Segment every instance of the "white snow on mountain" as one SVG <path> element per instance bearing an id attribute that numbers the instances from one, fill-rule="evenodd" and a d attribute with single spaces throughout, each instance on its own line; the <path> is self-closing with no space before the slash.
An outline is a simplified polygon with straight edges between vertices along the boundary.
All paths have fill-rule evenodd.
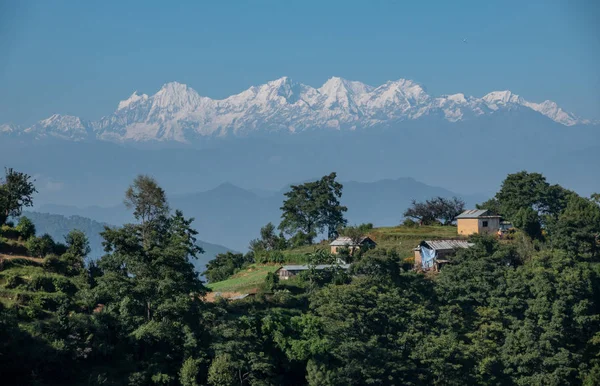
<path id="1" fill-rule="evenodd" d="M 137 104 L 135 103 L 141 101 L 145 101 L 148 99 L 148 95 L 144 94 L 140 95 L 137 94 L 136 90 L 129 98 L 120 102 L 118 106 L 117 110 L 120 110 L 125 109 L 131 106 Z"/>
<path id="2" fill-rule="evenodd" d="M 19 132 L 22 129 L 18 126 L 10 123 L 8 124 L 4 124 L 0 125 L 0 132 L 1 134 L 5 134 L 7 135 Z"/>
<path id="3" fill-rule="evenodd" d="M 115 112 L 94 122 L 84 122 L 78 117 L 56 114 L 24 130 L 14 125 L 0 125 L 0 134 L 20 134 L 78 140 L 94 138 L 113 141 L 148 141 L 152 140 L 188 142 L 201 137 L 223 137 L 233 135 L 242 136 L 257 132 L 296 132 L 321 129 L 346 130 L 364 129 L 379 125 L 387 125 L 406 120 L 413 120 L 428 116 L 456 122 L 513 110 L 532 110 L 566 126 L 590 123 L 562 110 L 552 100 L 539 103 L 530 102 L 509 91 L 493 91 L 480 98 L 465 95 L 461 93 L 436 97 L 429 95 L 423 87 L 414 81 L 403 79 L 388 82 L 378 87 L 373 87 L 360 82 L 333 77 L 317 88 L 295 82 L 286 76 L 259 86 L 254 86 L 238 94 L 219 100 L 200 95 L 187 85 L 175 82 L 167 83 L 154 95 L 140 94 L 136 91 L 128 98 L 120 102 Z"/>
<path id="4" fill-rule="evenodd" d="M 79 117 L 67 115 L 54 114 L 50 117 L 41 121 L 23 131 L 27 134 L 32 134 L 38 137 L 53 137 L 77 141 L 85 139 L 88 137 L 89 131 L 88 124 L 82 121 Z"/>

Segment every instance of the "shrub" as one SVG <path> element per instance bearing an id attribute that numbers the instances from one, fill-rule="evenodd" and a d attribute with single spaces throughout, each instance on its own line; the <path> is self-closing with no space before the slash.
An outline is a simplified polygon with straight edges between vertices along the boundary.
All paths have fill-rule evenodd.
<path id="1" fill-rule="evenodd" d="M 18 238 L 19 234 L 17 230 L 12 226 L 7 224 L 5 224 L 0 227 L 0 235 L 6 238 L 10 239 L 14 239 Z"/>
<path id="2" fill-rule="evenodd" d="M 403 226 L 411 228 L 415 227 L 419 224 L 413 220 L 409 218 L 406 218 L 403 222 Z"/>
<path id="3" fill-rule="evenodd" d="M 58 291 L 62 292 L 69 295 L 74 295 L 77 289 L 75 285 L 74 285 L 72 281 L 64 277 L 58 276 L 59 277 L 54 277 L 52 281 L 55 290 Z"/>
<path id="4" fill-rule="evenodd" d="M 28 287 L 33 291 L 55 292 L 55 288 L 53 280 L 51 277 L 47 276 L 37 275 L 39 276 L 33 276 L 30 281 Z"/>
<path id="5" fill-rule="evenodd" d="M 16 229 L 22 239 L 26 240 L 30 238 L 35 236 L 36 230 L 35 226 L 32 221 L 28 218 L 24 216 L 19 219 L 19 220 L 18 224 L 15 229 Z"/>
<path id="6" fill-rule="evenodd" d="M 5 287 L 9 289 L 11 289 L 15 288 L 24 283 L 23 279 L 21 277 L 17 276 L 8 276 L 6 279 Z"/>
<path id="7" fill-rule="evenodd" d="M 284 255 L 280 250 L 276 250 L 268 251 L 262 250 L 255 253 L 254 256 L 255 261 L 262 264 L 269 263 L 281 263 L 285 261 Z"/>
<path id="8" fill-rule="evenodd" d="M 61 255 L 65 254 L 67 252 L 68 248 L 65 244 L 58 242 L 53 245 L 52 252 L 53 253 L 60 256 Z"/>
<path id="9" fill-rule="evenodd" d="M 312 234 L 307 234 L 301 231 L 300 231 L 294 235 L 289 241 L 289 243 L 293 248 L 297 248 L 302 246 L 309 245 L 316 235 Z"/>
<path id="10" fill-rule="evenodd" d="M 273 292 L 278 287 L 279 279 L 278 275 L 273 272 L 269 272 L 266 277 L 264 283 L 264 288 L 266 291 Z"/>
<path id="11" fill-rule="evenodd" d="M 26 246 L 29 251 L 30 255 L 34 257 L 43 257 L 48 254 L 54 251 L 55 245 L 53 240 L 50 235 L 46 234 L 40 237 L 32 237 L 26 242 Z"/>
<path id="12" fill-rule="evenodd" d="M 46 270 L 57 273 L 61 273 L 64 269 L 64 265 L 60 258 L 54 254 L 50 254 L 45 257 L 43 262 L 43 266 Z"/>

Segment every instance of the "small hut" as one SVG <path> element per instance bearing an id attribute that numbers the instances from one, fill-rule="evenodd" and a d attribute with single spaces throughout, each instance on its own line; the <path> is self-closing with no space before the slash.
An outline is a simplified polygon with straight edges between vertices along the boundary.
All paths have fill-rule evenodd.
<path id="1" fill-rule="evenodd" d="M 475 245 L 464 240 L 428 240 L 426 241 L 422 241 L 418 246 L 413 249 L 415 258 L 415 262 L 414 263 L 415 269 L 426 270 L 432 269 L 438 271 L 442 265 L 449 263 L 448 257 L 454 255 L 458 249 L 465 249 Z"/>
<path id="2" fill-rule="evenodd" d="M 336 239 L 330 243 L 330 250 L 331 254 L 338 254 L 340 249 L 348 249 L 351 255 L 354 251 L 366 246 L 370 248 L 375 247 L 376 245 L 375 241 L 368 237 L 363 237 L 357 242 L 353 240 L 349 237 L 345 237 L 341 236 Z"/>

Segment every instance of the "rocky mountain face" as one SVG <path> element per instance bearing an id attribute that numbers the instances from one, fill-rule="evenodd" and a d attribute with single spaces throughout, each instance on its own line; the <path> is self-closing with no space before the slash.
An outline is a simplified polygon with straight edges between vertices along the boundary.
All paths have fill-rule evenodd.
<path id="1" fill-rule="evenodd" d="M 295 133 L 314 130 L 362 130 L 378 126 L 389 126 L 405 121 L 419 120 L 427 117 L 452 122 L 466 121 L 485 116 L 493 116 L 503 112 L 524 111 L 536 112 L 555 122 L 567 126 L 591 123 L 563 110 L 554 102 L 548 100 L 541 103 L 530 102 L 508 91 L 494 91 L 480 98 L 458 94 L 434 97 L 428 94 L 421 85 L 406 79 L 388 82 L 378 87 L 334 77 L 317 89 L 283 77 L 262 85 L 252 87 L 240 93 L 221 100 L 217 100 L 202 96 L 187 85 L 175 82 L 167 83 L 153 96 L 135 92 L 128 98 L 120 102 L 115 112 L 96 121 L 89 122 L 74 116 L 56 114 L 28 128 L 8 124 L 0 125 L 0 136 L 31 136 L 35 138 L 57 138 L 75 141 L 96 139 L 117 142 L 173 141 L 185 143 L 208 137 L 238 137 L 266 133 Z"/>

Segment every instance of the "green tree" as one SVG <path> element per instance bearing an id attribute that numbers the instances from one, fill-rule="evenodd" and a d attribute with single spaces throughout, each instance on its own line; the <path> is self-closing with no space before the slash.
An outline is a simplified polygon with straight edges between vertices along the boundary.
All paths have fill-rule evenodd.
<path id="1" fill-rule="evenodd" d="M 136 364 L 130 375 L 131 383 L 147 383 L 151 381 L 174 383 L 186 358 L 203 354 L 200 338 L 204 333 L 204 325 L 200 323 L 203 304 L 200 299 L 205 290 L 190 260 L 203 251 L 196 245 L 196 231 L 191 228 L 192 219 L 186 219 L 179 210 L 172 215 L 161 210 L 157 216 L 151 218 L 146 216 L 143 222 L 125 225 L 119 228 L 106 228 L 103 235 L 106 254 L 97 262 L 101 273 L 94 278 L 96 285 L 93 291 L 97 303 L 105 304 L 103 313 L 119 321 L 118 338 L 127 344 L 125 351 Z M 168 208 L 166 201 L 151 204 L 159 208 Z"/>
<path id="2" fill-rule="evenodd" d="M 185 360 L 179 374 L 179 381 L 182 386 L 199 386 L 200 382 L 199 377 L 203 362 L 202 360 L 190 357 Z"/>
<path id="3" fill-rule="evenodd" d="M 316 234 L 326 230 L 330 239 L 337 236 L 337 229 L 347 223 L 342 214 L 348 209 L 340 204 L 339 199 L 342 195 L 342 184 L 335 181 L 336 173 L 332 173 L 316 181 L 310 182 L 300 185 L 292 185 L 291 190 L 285 193 L 286 199 L 281 207 L 282 213 L 282 221 L 279 225 L 279 229 L 291 235 L 302 232 L 306 237 L 309 244 L 311 244 Z"/>
<path id="4" fill-rule="evenodd" d="M 139 175 L 134 181 L 132 185 L 126 190 L 124 203 L 128 209 L 135 209 L 133 213 L 136 219 L 140 221 L 143 239 L 145 240 L 149 237 L 148 232 L 154 229 L 158 229 L 154 225 L 169 213 L 169 208 L 164 191 L 152 177 L 144 175 Z"/>
<path id="5" fill-rule="evenodd" d="M 227 354 L 222 354 L 215 357 L 209 369 L 208 377 L 208 381 L 210 385 L 219 386 L 227 386 L 239 384 L 243 384 L 243 381 L 239 382 L 236 378 L 236 370 L 232 366 L 231 361 L 231 355 Z"/>
<path id="6" fill-rule="evenodd" d="M 520 209 L 524 209 L 529 208 L 535 211 L 541 216 L 547 216 L 551 219 L 556 218 L 565 207 L 569 196 L 572 193 L 557 185 L 550 185 L 542 174 L 536 173 L 529 173 L 525 171 L 509 174 L 503 182 L 501 188 L 496 195 L 499 210 L 501 215 L 512 221 Z"/>
<path id="7" fill-rule="evenodd" d="M 224 253 L 216 254 L 215 258 L 207 263 L 206 269 L 203 273 L 210 283 L 221 281 L 226 279 L 240 269 L 241 269 L 254 261 L 251 254 L 245 254 L 239 253 L 228 252 Z"/>
<path id="8" fill-rule="evenodd" d="M 526 234 L 533 239 L 537 239 L 541 238 L 541 224 L 538 212 L 528 206 L 523 208 L 519 209 L 513 217 L 513 223 L 515 227 L 522 230 Z"/>
<path id="9" fill-rule="evenodd" d="M 465 204 L 464 201 L 456 197 L 450 199 L 439 196 L 429 199 L 424 202 L 417 202 L 416 200 L 412 200 L 410 207 L 403 213 L 405 217 L 417 220 L 422 224 L 430 224 L 436 221 L 440 221 L 442 224 L 447 225 L 451 224 L 458 215 L 464 211 Z"/>
<path id="10" fill-rule="evenodd" d="M 26 242 L 26 246 L 30 254 L 35 257 L 41 258 L 53 252 L 55 248 L 55 243 L 51 236 L 47 234 L 45 234 L 39 237 L 32 237 Z"/>
<path id="11" fill-rule="evenodd" d="M 19 232 L 21 239 L 26 240 L 36 235 L 36 230 L 35 226 L 31 220 L 27 217 L 23 216 L 19 218 L 19 221 L 15 229 Z"/>
<path id="12" fill-rule="evenodd" d="M 275 232 L 276 228 L 273 224 L 269 222 L 268 224 L 261 228 L 260 233 L 260 239 L 255 239 L 250 242 L 250 248 L 255 254 L 263 251 L 282 250 L 287 247 L 287 243 L 285 237 L 281 232 L 278 236 Z"/>
<path id="13" fill-rule="evenodd" d="M 24 207 L 31 207 L 33 204 L 33 194 L 37 191 L 30 176 L 24 173 L 14 171 L 12 168 L 5 168 L 5 178 L 0 181 L 0 225 L 4 224 L 9 217 L 16 217 L 20 216 Z"/>
<path id="14" fill-rule="evenodd" d="M 551 228 L 553 245 L 579 256 L 589 256 L 594 257 L 598 256 L 600 248 L 600 206 L 591 200 L 576 195 L 572 195 L 565 209 L 560 215 L 555 225 Z"/>
<path id="15" fill-rule="evenodd" d="M 357 226 L 347 226 L 339 229 L 338 233 L 342 236 L 348 237 L 352 240 L 353 244 L 358 245 L 363 238 L 373 229 L 373 224 L 361 224 Z"/>
<path id="16" fill-rule="evenodd" d="M 269 272 L 266 277 L 264 283 L 264 287 L 266 291 L 272 292 L 277 288 L 279 281 L 279 276 L 275 273 L 273 272 Z"/>
<path id="17" fill-rule="evenodd" d="M 86 235 L 81 231 L 77 230 L 73 230 L 65 236 L 65 240 L 67 248 L 67 252 L 79 257 L 83 258 L 87 256 L 90 252 L 90 247 L 88 239 Z"/>
<path id="18" fill-rule="evenodd" d="M 67 274 L 73 275 L 79 273 L 84 267 L 84 260 L 91 250 L 87 236 L 82 232 L 78 230 L 74 230 L 65 235 L 66 251 L 61 257 L 61 259 L 66 266 Z"/>

